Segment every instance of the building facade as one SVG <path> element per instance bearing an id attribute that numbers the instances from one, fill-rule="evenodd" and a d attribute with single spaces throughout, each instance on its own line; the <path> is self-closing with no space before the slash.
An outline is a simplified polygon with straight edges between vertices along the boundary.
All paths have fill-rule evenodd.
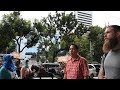
<path id="1" fill-rule="evenodd" d="M 87 26 L 91 26 L 92 24 L 92 11 L 75 11 L 75 14 L 76 18 L 78 21 L 79 22 Z"/>

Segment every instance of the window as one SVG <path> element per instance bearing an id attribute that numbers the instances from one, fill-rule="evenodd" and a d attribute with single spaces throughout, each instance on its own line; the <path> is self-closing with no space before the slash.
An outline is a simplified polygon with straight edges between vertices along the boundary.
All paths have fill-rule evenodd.
<path id="1" fill-rule="evenodd" d="M 91 65 L 89 65 L 89 69 L 95 68 Z"/>

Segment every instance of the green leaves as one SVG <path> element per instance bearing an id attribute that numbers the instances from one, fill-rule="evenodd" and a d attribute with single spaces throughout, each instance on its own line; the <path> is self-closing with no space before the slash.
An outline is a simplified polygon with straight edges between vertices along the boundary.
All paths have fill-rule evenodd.
<path id="1" fill-rule="evenodd" d="M 73 13 L 67 14 L 65 12 L 59 13 L 56 11 L 57 12 L 53 15 L 50 14 L 39 21 L 40 20 L 35 19 L 32 25 L 31 21 L 25 20 L 20 16 L 20 11 L 15 11 L 9 14 L 5 15 L 4 15 L 0 23 L 0 49 L 3 50 L 7 48 L 10 49 L 11 47 L 12 49 L 15 44 L 12 47 L 10 43 L 14 40 L 15 40 L 18 47 L 19 52 L 22 52 L 26 46 L 28 48 L 29 48 L 36 45 L 39 41 L 39 45 L 38 50 L 43 57 L 44 58 L 40 57 L 42 59 L 48 59 L 52 61 L 54 61 L 59 52 L 63 51 L 63 53 L 67 53 L 68 50 L 71 43 L 75 43 L 81 47 L 80 51 L 81 55 L 85 57 L 89 60 L 90 58 L 90 42 L 91 40 L 92 51 L 93 55 L 92 60 L 96 60 L 99 61 L 100 57 L 102 54 L 102 50 L 101 50 L 103 42 L 103 29 L 97 26 L 86 27 L 84 24 L 78 22 Z M 21 47 L 21 43 L 23 39 L 24 38 L 28 41 L 25 43 L 25 47 L 22 48 L 19 47 Z M 90 31 L 89 35 L 88 32 L 88 31 Z"/>
<path id="2" fill-rule="evenodd" d="M 31 21 L 24 20 L 24 19 L 20 17 L 20 11 L 15 11 L 9 14 L 5 15 L 4 15 L 0 23 L 0 33 L 1 31 L 0 35 L 3 41 L 7 41 L 6 42 L 2 42 L 1 46 L 2 47 L 7 48 L 5 47 L 9 47 L 9 42 L 13 41 L 11 40 L 16 40 L 16 42 L 18 46 L 18 50 L 20 50 L 17 52 L 21 52 L 23 51 L 25 47 L 31 47 L 36 44 L 38 40 L 37 33 L 33 27 L 32 29 L 31 22 Z M 30 35 L 33 37 L 27 41 L 27 44 L 29 45 L 24 45 L 26 46 L 21 49 L 21 42 L 23 39 L 24 38 L 28 39 Z M 29 34 L 31 33 L 28 33 L 32 31 L 36 33 L 33 34 Z M 2 46 L 3 43 L 4 46 Z M 41 29 L 40 26 L 39 28 Z M 18 37 L 20 38 L 17 38 Z"/>
<path id="3" fill-rule="evenodd" d="M 48 36 L 50 38 L 50 42 L 49 40 L 47 44 L 49 48 L 50 45 L 51 47 L 48 52 L 51 52 L 51 49 L 53 53 L 50 53 L 49 57 L 50 56 L 52 55 L 53 56 L 53 60 L 54 60 L 57 54 L 57 51 L 61 50 L 61 48 L 66 48 L 68 50 L 70 44 L 74 42 L 75 42 L 75 38 L 77 37 L 79 38 L 84 34 L 88 31 L 87 30 L 86 28 L 83 24 L 79 24 L 75 18 L 75 14 L 74 16 L 73 13 L 67 14 L 64 13 L 66 12 L 60 13 L 56 12 L 55 15 L 53 15 L 49 14 L 47 18 L 43 18 L 41 22 L 42 22 L 42 26 L 44 26 L 44 28 L 42 34 L 43 34 L 42 37 L 46 39 L 44 40 L 43 39 L 43 43 L 40 44 L 44 45 L 47 43 L 44 41 L 47 40 Z M 38 25 L 38 24 L 39 23 L 35 24 Z M 42 32 L 40 31 L 39 31 L 40 33 Z M 38 29 L 40 28 L 35 28 Z"/>

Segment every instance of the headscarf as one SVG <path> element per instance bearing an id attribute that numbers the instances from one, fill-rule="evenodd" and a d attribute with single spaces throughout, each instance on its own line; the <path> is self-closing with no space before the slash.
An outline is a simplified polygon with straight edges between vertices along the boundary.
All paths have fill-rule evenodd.
<path id="1" fill-rule="evenodd" d="M 5 54 L 3 57 L 3 66 L 9 70 L 13 72 L 14 71 L 16 71 L 16 67 L 14 61 L 14 57 L 10 54 Z"/>

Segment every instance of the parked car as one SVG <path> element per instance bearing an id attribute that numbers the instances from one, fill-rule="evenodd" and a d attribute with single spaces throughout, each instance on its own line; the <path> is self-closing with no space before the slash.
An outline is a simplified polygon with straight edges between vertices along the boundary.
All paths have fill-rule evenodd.
<path id="1" fill-rule="evenodd" d="M 61 71 L 62 70 L 60 64 L 58 63 L 42 63 L 42 65 L 45 69 L 46 71 L 53 74 L 53 76 L 58 78 L 61 79 L 63 78 L 63 75 Z"/>
<path id="2" fill-rule="evenodd" d="M 38 77 L 37 78 L 39 77 L 41 79 L 43 77 L 49 77 L 53 79 L 54 76 L 52 72 L 46 71 L 46 69 L 44 67 L 36 65 L 32 65 L 31 68 L 32 71 L 35 70 L 34 73 L 33 78 L 36 77 L 34 78 Z"/>
<path id="3" fill-rule="evenodd" d="M 102 64 L 92 64 L 95 66 L 97 74 L 98 75 L 101 65 Z"/>
<path id="4" fill-rule="evenodd" d="M 59 72 L 60 64 L 56 63 L 42 63 L 42 66 L 47 70 L 48 70 L 52 71 L 50 70 L 54 71 L 52 69 L 56 70 L 53 72 L 55 73 Z"/>
<path id="5" fill-rule="evenodd" d="M 89 68 L 89 78 L 92 79 L 94 79 L 92 78 L 97 76 L 96 67 L 95 68 L 94 64 L 88 64 Z"/>
<path id="6" fill-rule="evenodd" d="M 96 70 L 99 70 L 96 68 L 97 66 L 100 67 L 96 64 L 88 64 L 89 68 L 89 78 L 92 79 L 97 76 L 97 74 Z M 63 73 L 64 76 L 64 69 L 60 71 Z M 95 65 L 95 66 L 94 67 L 94 65 Z"/>

